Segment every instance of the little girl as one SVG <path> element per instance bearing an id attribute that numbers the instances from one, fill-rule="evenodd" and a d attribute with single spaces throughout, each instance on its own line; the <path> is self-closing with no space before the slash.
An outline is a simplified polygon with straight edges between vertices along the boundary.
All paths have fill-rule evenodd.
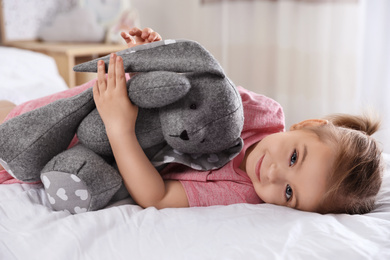
<path id="1" fill-rule="evenodd" d="M 284 132 L 284 118 L 281 106 L 267 97 L 239 88 L 244 107 L 245 122 L 241 137 L 244 141 L 244 147 L 240 154 L 221 169 L 209 171 L 197 171 L 181 165 L 170 164 L 160 174 L 148 160 L 140 146 L 135 135 L 135 123 L 139 109 L 132 104 L 127 95 L 125 74 L 121 58 L 112 53 L 106 78 L 103 61 L 98 63 L 98 78 L 93 87 L 94 100 L 105 125 L 108 137 L 121 175 L 128 191 L 134 200 L 142 207 L 153 206 L 157 208 L 220 205 L 239 203 L 268 203 L 296 208 L 300 210 L 323 213 L 341 213 L 360 214 L 368 212 L 373 208 L 375 199 L 381 184 L 381 174 L 383 170 L 381 152 L 375 140 L 369 136 L 379 128 L 379 122 L 372 118 L 364 116 L 335 115 L 326 119 L 307 120 L 293 125 L 289 132 Z M 150 29 L 140 30 L 135 28 L 137 32 L 135 41 L 130 37 L 122 35 L 129 45 L 162 39 Z"/>

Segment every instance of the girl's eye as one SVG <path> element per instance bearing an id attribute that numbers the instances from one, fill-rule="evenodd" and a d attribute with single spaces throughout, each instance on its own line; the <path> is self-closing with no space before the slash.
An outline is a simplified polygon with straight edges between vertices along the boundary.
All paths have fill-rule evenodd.
<path id="1" fill-rule="evenodd" d="M 291 198 L 293 194 L 293 191 L 289 184 L 287 184 L 285 192 L 286 200 L 287 201 L 289 201 Z"/>
<path id="2" fill-rule="evenodd" d="M 195 110 L 197 108 L 196 104 L 191 104 L 190 107 L 190 109 Z"/>
<path id="3" fill-rule="evenodd" d="M 297 159 L 297 153 L 295 149 L 292 155 L 291 154 L 290 162 L 290 166 L 292 166 L 296 163 Z"/>

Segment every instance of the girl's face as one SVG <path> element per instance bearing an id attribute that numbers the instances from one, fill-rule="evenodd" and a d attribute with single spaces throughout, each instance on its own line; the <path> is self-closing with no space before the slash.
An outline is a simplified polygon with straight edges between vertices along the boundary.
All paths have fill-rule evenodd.
<path id="1" fill-rule="evenodd" d="M 329 176 L 334 159 L 334 155 L 330 146 L 320 141 L 317 135 L 308 130 L 302 129 L 287 132 L 283 132 L 270 135 L 266 137 L 261 141 L 249 148 L 242 163 L 239 167 L 246 172 L 250 178 L 257 194 L 264 202 L 294 208 L 301 210 L 315 212 L 322 198 L 326 191 L 327 183 L 327 177 Z"/>

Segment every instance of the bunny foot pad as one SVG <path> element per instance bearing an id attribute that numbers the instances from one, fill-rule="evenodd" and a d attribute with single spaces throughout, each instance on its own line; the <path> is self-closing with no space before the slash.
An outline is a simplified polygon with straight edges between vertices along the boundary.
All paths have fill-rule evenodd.
<path id="1" fill-rule="evenodd" d="M 73 214 L 87 212 L 89 208 L 91 200 L 91 195 L 83 181 L 78 177 L 76 175 L 62 172 L 55 171 L 51 171 L 42 174 L 41 179 L 45 189 L 49 201 L 51 205 L 54 210 L 66 210 Z"/>

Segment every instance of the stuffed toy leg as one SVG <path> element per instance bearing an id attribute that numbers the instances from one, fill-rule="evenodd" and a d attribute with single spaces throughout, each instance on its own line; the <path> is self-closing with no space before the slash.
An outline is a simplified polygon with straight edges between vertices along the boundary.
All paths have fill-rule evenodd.
<path id="1" fill-rule="evenodd" d="M 121 187 L 122 183 L 122 179 L 118 171 L 110 165 L 101 157 L 89 149 L 79 144 L 54 157 L 42 170 L 41 179 L 53 209 L 58 210 L 68 210 L 71 214 L 101 209 L 106 205 Z"/>
<path id="2" fill-rule="evenodd" d="M 56 155 L 66 149 L 74 136 L 80 123 L 95 107 L 93 97 L 92 88 L 73 97 L 58 100 L 45 106 L 20 115 L 7 121 L 0 125 L 0 164 L 16 179 L 26 182 L 36 182 L 40 181 L 40 173 L 44 166 Z"/>

